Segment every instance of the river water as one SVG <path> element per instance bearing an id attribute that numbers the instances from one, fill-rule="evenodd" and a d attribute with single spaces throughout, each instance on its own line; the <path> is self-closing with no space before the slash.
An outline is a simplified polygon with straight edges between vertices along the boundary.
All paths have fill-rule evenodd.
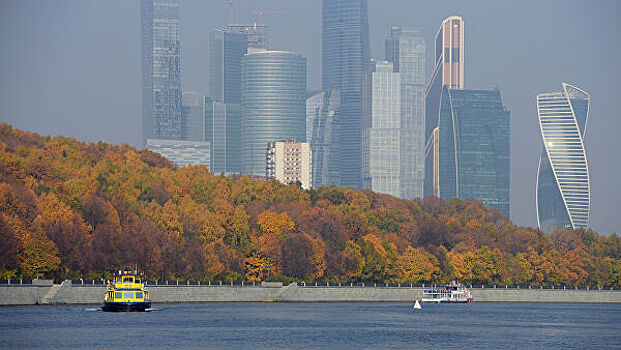
<path id="1" fill-rule="evenodd" d="M 98 311 L 98 306 L 54 306 L 0 307 L 0 349 L 51 349 L 55 348 L 140 349 L 248 348 L 261 349 L 289 348 L 344 349 L 480 348 L 574 348 L 621 349 L 621 305 L 575 304 L 474 303 L 465 305 L 423 304 L 423 310 L 413 310 L 413 304 L 403 303 L 213 303 L 191 304 L 156 304 L 150 313 L 109 313 Z"/>

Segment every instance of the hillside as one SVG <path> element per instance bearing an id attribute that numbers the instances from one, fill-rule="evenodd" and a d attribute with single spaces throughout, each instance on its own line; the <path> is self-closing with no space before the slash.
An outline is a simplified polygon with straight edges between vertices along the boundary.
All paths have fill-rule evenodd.
<path id="1" fill-rule="evenodd" d="M 488 209 L 477 201 L 453 199 L 447 203 L 437 198 L 409 201 L 371 192 L 334 187 L 305 191 L 293 185 L 286 186 L 274 181 L 254 181 L 245 176 L 238 178 L 215 176 L 202 166 L 178 168 L 157 154 L 125 145 L 119 146 L 99 142 L 89 144 L 69 138 L 43 136 L 15 129 L 4 123 L 0 125 L 0 278 L 48 276 L 63 278 L 99 278 L 120 267 L 136 264 L 152 278 L 184 278 L 196 280 L 296 280 L 341 282 L 376 281 L 400 283 L 441 282 L 457 279 L 465 283 L 502 284 L 621 286 L 621 240 L 617 235 L 601 236 L 589 230 L 559 231 L 549 236 L 536 229 L 516 227 L 500 211 Z"/>

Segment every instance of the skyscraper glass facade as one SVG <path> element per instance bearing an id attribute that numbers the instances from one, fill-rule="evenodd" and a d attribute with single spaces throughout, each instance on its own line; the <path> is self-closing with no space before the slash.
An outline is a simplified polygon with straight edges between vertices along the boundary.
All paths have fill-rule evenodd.
<path id="1" fill-rule="evenodd" d="M 228 104 L 215 101 L 210 98 L 205 98 L 205 141 L 210 142 L 211 146 L 211 164 L 210 168 L 214 174 L 226 173 L 224 174 L 240 173 L 241 155 L 241 136 L 240 132 L 241 126 L 241 112 L 239 104 Z"/>
<path id="2" fill-rule="evenodd" d="M 341 112 L 339 123 L 338 139 L 340 144 L 341 159 L 339 168 L 341 185 L 356 188 L 361 188 L 363 100 L 362 102 L 363 77 L 366 72 L 370 56 L 369 49 L 369 34 L 367 8 L 367 0 L 323 0 L 322 13 L 322 74 L 323 90 L 337 89 L 341 93 Z"/>
<path id="3" fill-rule="evenodd" d="M 205 140 L 212 142 L 212 169 L 214 173 L 239 173 L 241 169 L 241 93 L 242 88 L 241 69 L 242 60 L 247 51 L 247 36 L 239 32 L 235 32 L 230 27 L 228 31 L 215 30 L 210 33 L 210 89 L 212 98 L 206 102 L 208 113 L 206 113 L 210 130 L 206 135 Z"/>
<path id="4" fill-rule="evenodd" d="M 334 185 L 338 185 L 339 179 L 338 175 L 339 147 L 337 136 L 337 130 L 338 126 L 337 122 L 340 111 L 340 94 L 338 90 L 331 90 L 327 91 L 322 91 L 311 96 L 306 101 L 306 111 L 307 115 L 306 124 L 307 129 L 306 132 L 307 141 L 310 145 L 312 152 L 312 186 L 316 187 Z"/>
<path id="5" fill-rule="evenodd" d="M 268 143 L 286 139 L 305 140 L 306 136 L 305 124 L 306 108 L 306 60 L 301 54 L 279 51 L 264 51 L 246 54 L 242 61 L 242 173 L 249 175 L 265 176 L 265 151 Z"/>
<path id="6" fill-rule="evenodd" d="M 486 206 L 499 209 L 508 217 L 510 213 L 510 112 L 504 108 L 499 90 L 456 90 L 443 86 L 437 139 L 438 145 L 439 196 L 446 200 L 456 197 L 464 199 L 476 199 L 482 201 Z"/>
<path id="7" fill-rule="evenodd" d="M 210 32 L 210 58 L 209 62 L 210 82 L 210 93 L 213 100 L 219 102 L 241 104 L 241 61 L 247 50 L 246 38 L 243 34 L 217 30 Z"/>
<path id="8" fill-rule="evenodd" d="M 401 174 L 400 170 L 401 164 L 400 155 L 401 109 L 400 90 L 401 92 L 400 73 L 394 71 L 392 63 L 383 61 L 372 61 L 365 86 L 365 97 L 370 103 L 365 106 L 365 116 L 363 124 L 363 161 L 362 165 L 363 177 L 363 187 L 378 192 L 388 194 L 399 197 L 401 188 L 400 180 Z"/>
<path id="9" fill-rule="evenodd" d="M 149 139 L 146 144 L 146 148 L 152 151 L 160 154 L 178 166 L 181 167 L 188 165 L 204 165 L 209 167 L 210 161 L 210 144 L 207 142 L 187 141 L 175 140 L 161 140 Z"/>
<path id="10" fill-rule="evenodd" d="M 411 199 L 423 196 L 424 166 L 424 151 L 425 141 L 424 126 L 425 58 L 425 40 L 416 29 L 408 28 L 392 27 L 390 37 L 386 42 L 386 60 L 393 63 L 394 71 L 400 73 L 401 88 L 400 155 L 400 197 Z"/>
<path id="11" fill-rule="evenodd" d="M 563 83 L 563 92 L 537 94 L 537 107 L 539 123 L 544 145 L 540 158 L 538 172 L 536 197 L 538 226 L 545 232 L 551 233 L 558 228 L 574 229 L 587 227 L 590 213 L 590 182 L 588 166 L 584 144 L 585 134 L 590 104 L 590 97 L 588 93 L 574 86 Z"/>
<path id="12" fill-rule="evenodd" d="M 205 133 L 205 98 L 204 94 L 194 91 L 182 91 L 182 111 L 181 115 L 182 139 L 188 141 L 204 141 Z"/>
<path id="13" fill-rule="evenodd" d="M 434 133 L 437 133 L 442 92 L 445 85 L 450 89 L 464 89 L 464 53 L 465 49 L 464 42 L 464 20 L 458 16 L 451 16 L 444 20 L 436 35 L 434 53 L 434 71 L 425 91 L 425 148 L 424 155 L 425 159 L 423 192 L 424 196 L 438 195 L 439 189 L 433 185 L 439 183 L 438 174 L 434 169 L 439 169 L 438 165 L 433 162 L 438 158 L 434 151 Z"/>
<path id="14" fill-rule="evenodd" d="M 181 119 L 182 96 L 180 82 L 180 51 L 179 28 L 179 8 L 177 0 L 141 0 L 141 26 L 143 97 L 143 144 L 146 145 L 147 139 L 178 139 L 182 138 Z"/>

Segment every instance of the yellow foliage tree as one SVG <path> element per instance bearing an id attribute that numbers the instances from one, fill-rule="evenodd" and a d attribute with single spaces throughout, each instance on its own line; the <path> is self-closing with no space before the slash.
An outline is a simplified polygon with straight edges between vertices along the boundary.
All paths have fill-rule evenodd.
<path id="1" fill-rule="evenodd" d="M 415 283 L 430 281 L 436 278 L 440 273 L 437 259 L 432 255 L 409 246 L 406 251 L 397 260 L 394 268 L 396 277 L 394 278 L 395 282 L 402 283 L 408 283 L 417 284 Z"/>

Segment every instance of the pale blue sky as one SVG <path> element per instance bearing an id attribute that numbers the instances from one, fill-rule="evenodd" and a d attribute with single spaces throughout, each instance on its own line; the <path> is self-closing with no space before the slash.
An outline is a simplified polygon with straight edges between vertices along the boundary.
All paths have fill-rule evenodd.
<path id="1" fill-rule="evenodd" d="M 621 170 L 621 123 L 618 110 L 618 93 L 621 82 L 621 1 L 541 0 L 504 1 L 496 0 L 369 0 L 372 58 L 383 58 L 385 38 L 391 25 L 416 26 L 428 40 L 428 54 L 432 49 L 432 38 L 443 18 L 455 14 L 463 16 L 466 27 L 466 88 L 500 88 L 505 105 L 512 112 L 512 179 L 511 216 L 518 225 L 535 226 L 534 196 L 536 171 L 541 144 L 535 109 L 535 95 L 540 92 L 559 91 L 561 82 L 569 82 L 590 91 L 592 98 L 592 107 L 586 135 L 587 151 L 592 181 L 592 209 L 591 226 L 602 233 L 621 232 L 621 187 L 619 177 Z M 89 141 L 125 142 L 138 146 L 141 142 L 140 16 L 138 0 L 1 0 L 0 5 L 0 119 L 17 127 L 45 134 L 72 136 Z M 321 0 L 244 0 L 235 5 L 235 21 L 250 21 L 250 11 L 259 8 L 288 11 L 284 14 L 264 15 L 264 22 L 270 26 L 271 48 L 301 52 L 307 57 L 309 90 L 320 88 L 321 64 Z M 184 89 L 206 91 L 208 87 L 208 30 L 225 26 L 228 20 L 228 0 L 181 0 L 182 85 Z"/>

